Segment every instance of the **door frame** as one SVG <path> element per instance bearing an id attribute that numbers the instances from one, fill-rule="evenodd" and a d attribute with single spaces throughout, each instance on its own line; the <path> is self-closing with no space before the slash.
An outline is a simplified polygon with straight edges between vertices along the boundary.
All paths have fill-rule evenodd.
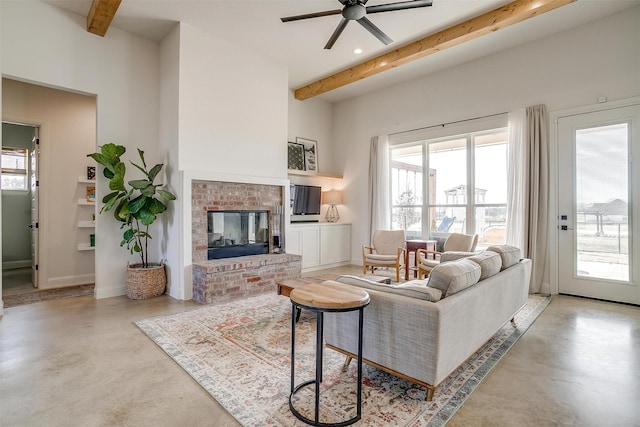
<path id="1" fill-rule="evenodd" d="M 558 161 L 559 149 L 558 120 L 561 118 L 590 113 L 593 113 L 636 105 L 640 104 L 640 96 L 611 101 L 607 101 L 596 104 L 574 108 L 555 111 L 550 114 L 550 125 L 551 129 L 550 136 L 550 188 L 548 224 L 548 245 L 549 284 L 542 283 L 541 293 L 559 294 L 559 224 L 559 188 L 558 171 L 559 165 Z M 545 285 L 548 285 L 548 290 Z"/>
<path id="2" fill-rule="evenodd" d="M 42 141 L 47 133 L 48 129 L 46 123 L 42 120 L 7 114 L 2 114 L 1 122 L 13 123 L 32 127 L 40 129 L 38 136 L 40 141 Z M 38 231 L 39 235 L 37 247 L 36 249 L 38 253 L 38 281 L 41 282 L 41 277 L 47 277 L 43 275 L 45 263 L 46 263 L 46 253 L 41 250 L 42 247 L 41 240 L 43 230 L 41 216 L 42 203 L 38 202 L 39 228 Z M 2 292 L 2 281 L 0 277 L 0 296 Z M 42 158 L 39 158 L 39 168 L 41 168 Z M 42 176 L 37 177 L 41 183 L 42 181 Z M 0 258 L 2 255 L 2 250 L 0 246 Z M 0 213 L 0 219 L 2 218 L 1 211 Z M 41 150 L 39 154 L 41 156 Z"/>

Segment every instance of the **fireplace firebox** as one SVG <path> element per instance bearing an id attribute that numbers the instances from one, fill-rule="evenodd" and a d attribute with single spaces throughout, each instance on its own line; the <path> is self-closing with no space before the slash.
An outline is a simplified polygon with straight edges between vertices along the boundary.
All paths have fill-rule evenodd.
<path id="1" fill-rule="evenodd" d="M 269 211 L 263 210 L 250 211 L 246 210 L 226 210 L 222 211 L 207 211 L 207 259 L 217 259 L 269 253 Z"/>

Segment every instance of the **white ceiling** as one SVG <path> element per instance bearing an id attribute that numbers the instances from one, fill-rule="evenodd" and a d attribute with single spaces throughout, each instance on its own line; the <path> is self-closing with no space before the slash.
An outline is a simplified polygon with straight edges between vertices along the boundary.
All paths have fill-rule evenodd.
<path id="1" fill-rule="evenodd" d="M 295 89 L 362 61 L 509 3 L 509 0 L 434 0 L 431 7 L 373 14 L 367 17 L 395 41 L 386 47 L 357 23 L 351 22 L 330 51 L 323 48 L 342 16 L 338 15 L 284 23 L 278 18 L 288 16 L 342 8 L 338 0 L 123 0 L 111 25 L 153 40 L 159 41 L 180 21 L 273 59 L 288 66 L 290 88 Z M 338 89 L 321 96 L 325 100 L 336 102 L 392 84 L 411 79 L 555 33 L 620 11 L 640 4 L 640 0 L 579 0 L 573 3 L 516 25 Z M 48 3 L 84 16 L 88 13 L 93 0 L 44 0 Z M 367 5 L 393 3 L 399 0 L 370 0 Z M 354 48 L 362 48 L 363 54 L 353 54 Z"/>

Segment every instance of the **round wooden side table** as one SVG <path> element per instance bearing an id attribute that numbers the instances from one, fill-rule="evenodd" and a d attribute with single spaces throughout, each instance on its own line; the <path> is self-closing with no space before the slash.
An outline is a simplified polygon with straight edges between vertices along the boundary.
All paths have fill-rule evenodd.
<path id="1" fill-rule="evenodd" d="M 345 426 L 353 424 L 361 419 L 362 367 L 362 354 L 363 320 L 364 308 L 369 304 L 370 300 L 368 293 L 363 289 L 334 282 L 326 282 L 322 283 L 303 285 L 292 290 L 290 294 L 292 305 L 291 361 L 291 392 L 289 398 L 289 407 L 294 416 L 307 424 L 315 426 Z M 357 413 L 353 418 L 337 423 L 326 423 L 320 422 L 319 412 L 320 392 L 320 385 L 322 381 L 323 349 L 323 316 L 325 312 L 345 312 L 359 310 L 358 350 L 357 365 Z M 316 355 L 315 378 L 295 386 L 295 341 L 296 311 L 300 308 L 316 312 L 317 323 L 316 328 Z M 314 419 L 303 416 L 294 406 L 292 400 L 297 391 L 311 384 L 315 384 L 315 396 Z"/>

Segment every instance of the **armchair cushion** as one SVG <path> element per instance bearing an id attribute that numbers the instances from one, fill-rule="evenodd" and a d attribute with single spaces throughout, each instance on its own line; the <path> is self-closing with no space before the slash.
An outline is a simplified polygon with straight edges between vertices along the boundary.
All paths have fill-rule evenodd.
<path id="1" fill-rule="evenodd" d="M 390 255 L 397 256 L 399 247 L 405 247 L 405 234 L 404 230 L 375 230 L 372 240 L 372 244 L 377 254 Z"/>
<path id="2" fill-rule="evenodd" d="M 467 259 L 461 259 L 454 261 L 440 264 L 432 269 L 429 276 L 428 283 L 429 287 L 435 288 L 441 290 L 444 297 L 450 296 L 467 288 L 473 285 L 479 281 L 481 273 L 480 265 Z"/>
<path id="3" fill-rule="evenodd" d="M 370 261 L 371 261 L 377 264 L 384 263 L 389 263 L 395 265 L 397 260 L 398 260 L 398 256 L 396 255 L 385 255 L 377 254 L 373 253 L 375 254 L 365 254 L 365 260 Z"/>
<path id="4" fill-rule="evenodd" d="M 492 251 L 497 253 L 500 255 L 502 263 L 501 271 L 514 265 L 518 263 L 521 257 L 521 252 L 519 248 L 513 246 L 505 245 L 496 245 L 494 246 L 490 246 L 486 251 Z"/>

